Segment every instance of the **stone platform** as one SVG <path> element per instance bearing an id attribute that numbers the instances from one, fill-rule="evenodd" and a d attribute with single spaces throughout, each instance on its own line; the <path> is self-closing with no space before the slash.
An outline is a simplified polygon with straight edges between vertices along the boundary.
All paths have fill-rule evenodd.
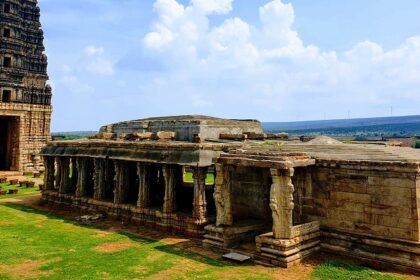
<path id="1" fill-rule="evenodd" d="M 301 262 L 306 257 L 312 253 L 320 249 L 320 241 L 319 222 L 313 222 L 311 223 L 305 224 L 293 227 L 292 232 L 292 237 L 288 239 L 283 239 L 275 238 L 272 232 L 261 235 L 256 237 L 257 253 L 257 262 L 265 264 L 269 264 L 286 268 L 290 267 Z"/>

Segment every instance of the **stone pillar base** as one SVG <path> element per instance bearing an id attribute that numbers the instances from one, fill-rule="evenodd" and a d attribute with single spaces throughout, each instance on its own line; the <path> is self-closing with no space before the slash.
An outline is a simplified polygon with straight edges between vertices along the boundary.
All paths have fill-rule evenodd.
<path id="1" fill-rule="evenodd" d="M 319 222 L 310 223 L 292 227 L 292 238 L 288 239 L 275 239 L 272 232 L 261 235 L 256 237 L 256 243 L 257 251 L 256 258 L 259 263 L 287 268 L 299 263 L 306 257 L 312 253 L 320 249 L 320 241 Z"/>

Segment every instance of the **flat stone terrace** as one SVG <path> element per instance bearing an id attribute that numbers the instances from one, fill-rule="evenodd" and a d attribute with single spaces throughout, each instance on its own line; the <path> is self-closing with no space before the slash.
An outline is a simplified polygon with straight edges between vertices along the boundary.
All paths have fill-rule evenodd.
<path id="1" fill-rule="evenodd" d="M 257 150 L 261 152 L 273 152 L 277 151 L 288 152 L 304 152 L 308 154 L 319 162 L 324 161 L 348 163 L 351 162 L 361 164 L 372 164 L 380 165 L 393 164 L 416 167 L 420 167 L 420 151 L 412 148 L 400 147 L 394 147 L 378 145 L 348 144 L 331 144 L 291 143 L 279 142 L 279 145 L 260 142 L 252 142 L 244 144 L 244 149 Z"/>
<path id="2" fill-rule="evenodd" d="M 201 166 L 210 166 L 220 153 L 225 152 L 231 149 L 241 147 L 242 143 L 238 142 L 234 143 L 196 143 L 177 141 L 147 141 L 137 142 L 125 141 L 103 140 L 93 140 L 84 139 L 75 141 L 55 141 L 43 149 L 42 156 L 54 156 L 106 158 L 130 161 L 139 161 L 155 163 L 175 164 Z"/>

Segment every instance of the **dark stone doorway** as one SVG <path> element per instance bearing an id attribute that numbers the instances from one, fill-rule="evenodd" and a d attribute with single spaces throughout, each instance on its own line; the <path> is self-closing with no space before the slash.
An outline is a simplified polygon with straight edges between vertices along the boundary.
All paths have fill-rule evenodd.
<path id="1" fill-rule="evenodd" d="M 14 117 L 0 117 L 0 170 L 8 171 L 13 170 L 18 170 L 17 161 L 17 156 L 19 141 L 18 118 Z"/>

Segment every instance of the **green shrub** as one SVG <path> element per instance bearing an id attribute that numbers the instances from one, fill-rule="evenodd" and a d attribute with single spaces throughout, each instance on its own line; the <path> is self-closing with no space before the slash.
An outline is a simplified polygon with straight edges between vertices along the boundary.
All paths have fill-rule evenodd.
<path id="1" fill-rule="evenodd" d="M 420 140 L 416 142 L 415 147 L 415 148 L 420 149 Z"/>

